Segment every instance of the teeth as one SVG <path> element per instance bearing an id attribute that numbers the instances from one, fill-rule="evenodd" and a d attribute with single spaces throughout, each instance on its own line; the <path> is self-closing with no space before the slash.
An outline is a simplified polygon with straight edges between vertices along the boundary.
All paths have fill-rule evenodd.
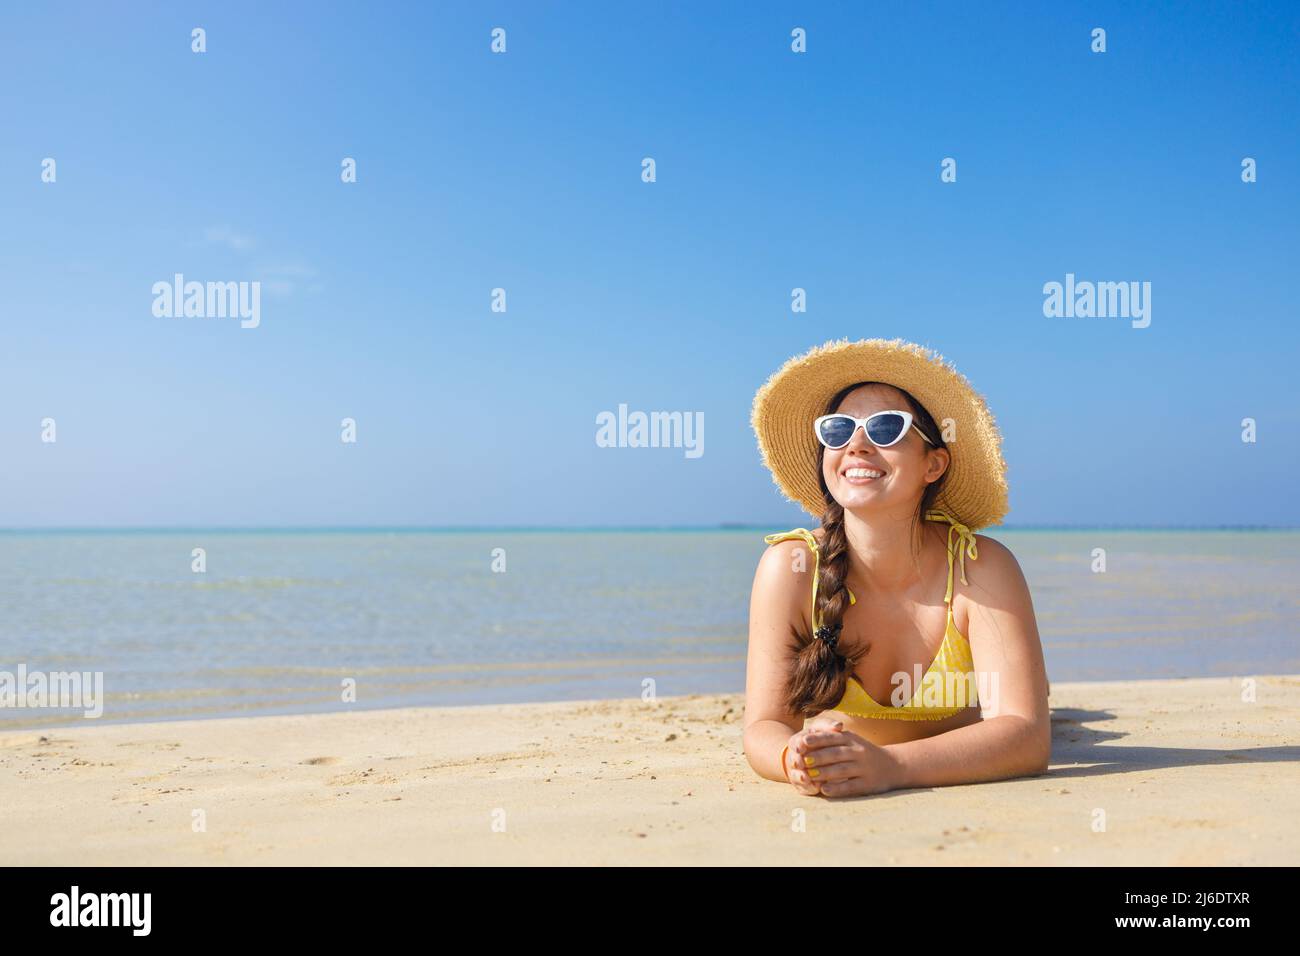
<path id="1" fill-rule="evenodd" d="M 884 473 L 881 471 L 865 468 L 851 468 L 846 470 L 846 477 L 855 478 L 876 478 L 883 477 Z"/>

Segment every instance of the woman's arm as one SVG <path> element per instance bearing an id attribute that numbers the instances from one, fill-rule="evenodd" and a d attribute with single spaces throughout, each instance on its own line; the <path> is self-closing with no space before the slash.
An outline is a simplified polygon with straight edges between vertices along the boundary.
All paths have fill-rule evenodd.
<path id="1" fill-rule="evenodd" d="M 783 695 L 795 652 L 794 629 L 808 613 L 800 608 L 811 604 L 811 568 L 813 559 L 804 542 L 791 540 L 773 545 L 765 551 L 758 564 L 751 595 L 743 744 L 745 754 L 753 770 L 764 778 L 786 782 L 787 777 L 780 764 L 781 752 L 791 736 L 803 729 L 804 720 L 784 708 Z"/>
<path id="2" fill-rule="evenodd" d="M 789 740 L 799 730 L 780 721 L 767 719 L 755 721 L 744 729 L 744 750 L 751 767 L 758 775 L 767 779 L 785 782 L 789 780 L 781 765 L 781 755 Z"/>
<path id="3" fill-rule="evenodd" d="M 983 717 L 981 721 L 928 738 L 885 746 L 894 768 L 893 788 L 928 787 L 1002 779 L 1045 772 L 1050 762 L 1051 732 L 1045 666 L 1029 589 L 1015 556 L 997 540 L 978 535 L 979 558 L 967 565 L 969 619 L 968 630 Z"/>
<path id="4" fill-rule="evenodd" d="M 1016 715 L 1005 714 L 931 737 L 884 746 L 896 766 L 891 789 L 921 788 L 990 781 L 1039 774 L 1047 770 L 1050 751 L 1036 725 Z"/>

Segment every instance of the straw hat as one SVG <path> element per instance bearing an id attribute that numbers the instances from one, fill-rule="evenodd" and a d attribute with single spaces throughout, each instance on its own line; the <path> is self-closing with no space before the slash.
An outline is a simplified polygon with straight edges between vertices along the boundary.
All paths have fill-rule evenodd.
<path id="1" fill-rule="evenodd" d="M 952 419 L 954 440 L 946 442 L 951 460 L 935 507 L 972 529 L 998 524 L 1009 511 L 1005 464 L 1001 451 L 1001 437 L 985 401 L 964 376 L 933 351 L 903 340 L 870 339 L 851 343 L 847 340 L 831 341 L 789 360 L 756 392 L 751 420 L 763 458 L 782 494 L 819 518 L 825 509 L 817 465 L 819 446 L 812 424 L 839 390 L 859 381 L 881 381 L 905 390 L 921 403 L 942 430 L 948 431 L 945 420 Z"/>

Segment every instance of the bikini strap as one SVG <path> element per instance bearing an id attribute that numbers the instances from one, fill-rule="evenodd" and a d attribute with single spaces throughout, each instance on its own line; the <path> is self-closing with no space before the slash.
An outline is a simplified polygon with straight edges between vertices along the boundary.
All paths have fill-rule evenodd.
<path id="1" fill-rule="evenodd" d="M 978 560 L 977 545 L 974 533 L 965 525 L 959 522 L 943 510 L 935 509 L 926 512 L 926 519 L 931 520 L 946 521 L 950 523 L 947 542 L 949 568 L 945 600 L 951 615 L 954 586 L 953 570 L 955 557 L 960 565 L 961 582 L 965 585 L 969 584 L 965 574 L 965 559 L 968 555 L 973 560 Z M 955 534 L 957 539 L 955 548 L 953 540 Z"/>
<path id="2" fill-rule="evenodd" d="M 815 535 L 809 530 L 802 528 L 798 528 L 787 532 L 776 533 L 765 536 L 764 540 L 769 546 L 782 541 L 798 538 L 804 540 L 812 552 L 814 559 L 814 565 L 812 589 L 812 603 L 810 616 L 813 626 L 814 633 L 822 625 L 817 615 L 816 599 L 818 591 L 820 566 L 819 549 Z M 856 599 L 849 589 L 850 604 L 856 604 Z"/>

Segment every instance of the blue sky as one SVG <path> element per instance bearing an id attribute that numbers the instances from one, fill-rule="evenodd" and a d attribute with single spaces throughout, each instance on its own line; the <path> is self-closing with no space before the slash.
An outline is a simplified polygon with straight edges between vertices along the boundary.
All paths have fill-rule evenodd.
<path id="1" fill-rule="evenodd" d="M 753 392 L 785 358 L 831 338 L 903 337 L 941 351 L 983 390 L 1004 432 L 1014 524 L 1285 524 L 1300 457 L 1295 356 L 1300 13 L 1294 5 L 942 4 L 157 4 L 7 5 L 3 17 L 0 225 L 4 347 L 0 354 L 0 526 L 801 524 L 761 467 L 748 419 Z M 180 272 L 189 279 L 262 282 L 261 324 L 153 316 L 151 286 Z M 1134 330 L 1126 319 L 1044 318 L 1042 285 L 1065 278 L 1152 283 L 1152 325 Z M 595 417 L 618 408 L 704 412 L 706 450 L 597 448 Z M 790 29 L 807 28 L 808 53 L 790 52 Z M 357 159 L 357 183 L 339 182 L 342 157 Z M 1241 183 L 1242 157 L 1257 159 L 1258 183 Z M 507 29 L 507 54 L 490 53 L 490 31 Z M 807 289 L 808 313 L 789 311 L 793 287 Z M 939 182 L 944 157 L 958 160 L 958 182 Z M 1107 29 L 1107 52 L 1090 52 L 1090 30 Z M 357 420 L 358 442 L 340 442 L 342 418 Z M 1241 442 L 1242 418 L 1258 420 L 1258 442 Z M 193 27 L 207 30 L 207 53 L 190 52 Z M 508 312 L 489 310 L 494 287 L 506 288 Z M 644 156 L 657 160 L 657 183 L 640 181 Z M 43 158 L 57 160 L 57 182 L 41 183 Z M 57 442 L 40 441 L 44 418 L 56 420 Z"/>

